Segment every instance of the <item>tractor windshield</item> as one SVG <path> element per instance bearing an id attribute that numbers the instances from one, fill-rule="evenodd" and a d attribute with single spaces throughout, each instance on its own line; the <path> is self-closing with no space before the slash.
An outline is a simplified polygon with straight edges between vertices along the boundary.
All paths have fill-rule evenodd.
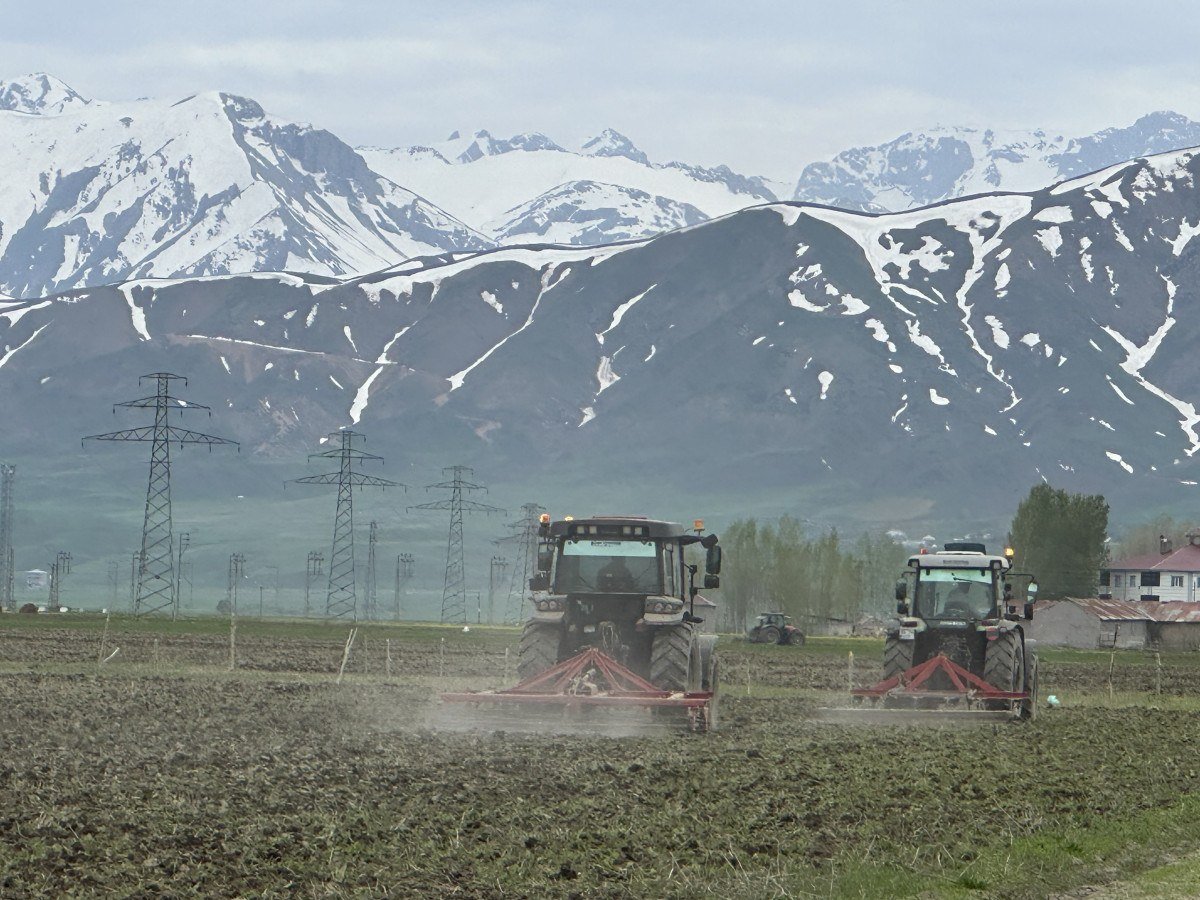
<path id="1" fill-rule="evenodd" d="M 916 614 L 924 618 L 937 619 L 958 619 L 977 620 L 992 617 L 995 607 L 991 572 L 986 569 L 955 569 L 920 569 L 918 577 L 916 595 Z"/>
<path id="2" fill-rule="evenodd" d="M 653 541 L 572 539 L 564 542 L 557 563 L 554 589 L 558 593 L 616 593 L 661 594 L 662 577 L 657 546 Z"/>

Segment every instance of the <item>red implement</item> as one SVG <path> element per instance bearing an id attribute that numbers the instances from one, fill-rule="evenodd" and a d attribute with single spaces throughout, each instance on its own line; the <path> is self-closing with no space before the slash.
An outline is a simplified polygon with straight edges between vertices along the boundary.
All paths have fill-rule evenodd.
<path id="1" fill-rule="evenodd" d="M 448 703 L 538 705 L 557 706 L 572 710 L 599 707 L 675 708 L 687 713 L 692 730 L 706 731 L 715 729 L 716 695 L 714 691 L 663 691 L 595 647 L 588 647 L 572 657 L 509 688 L 495 691 L 451 692 L 440 694 L 441 701 Z"/>

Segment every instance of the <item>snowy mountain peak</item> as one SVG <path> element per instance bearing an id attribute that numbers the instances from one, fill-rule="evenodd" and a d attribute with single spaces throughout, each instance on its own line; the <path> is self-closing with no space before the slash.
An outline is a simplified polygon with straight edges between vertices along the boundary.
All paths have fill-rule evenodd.
<path id="1" fill-rule="evenodd" d="M 0 109 L 38 115 L 57 115 L 69 109 L 89 105 L 91 102 L 60 80 L 46 73 L 34 73 L 6 82 L 0 82 Z"/>
<path id="2" fill-rule="evenodd" d="M 637 148 L 629 138 L 611 128 L 606 128 L 600 134 L 584 143 L 581 148 L 581 152 L 585 155 L 608 157 L 624 157 L 644 165 L 651 165 L 650 161 L 644 152 Z"/>
<path id="3" fill-rule="evenodd" d="M 508 139 L 496 138 L 488 130 L 478 130 L 470 138 L 462 138 L 459 131 L 454 131 L 444 144 L 437 148 L 443 155 L 460 163 L 470 163 L 482 158 L 517 151 L 533 152 L 542 150 L 563 151 L 562 147 L 542 133 L 517 134 Z"/>

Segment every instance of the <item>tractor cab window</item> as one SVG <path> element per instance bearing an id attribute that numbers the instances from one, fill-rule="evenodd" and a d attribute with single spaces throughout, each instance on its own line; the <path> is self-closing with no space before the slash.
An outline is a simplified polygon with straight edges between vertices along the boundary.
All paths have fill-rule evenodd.
<path id="1" fill-rule="evenodd" d="M 988 618 L 994 614 L 995 606 L 991 573 L 986 569 L 922 569 L 919 575 L 916 594 L 916 614 L 924 618 L 937 619 L 963 619 L 976 620 Z"/>
<path id="2" fill-rule="evenodd" d="M 677 596 L 676 582 L 679 575 L 676 557 L 676 545 L 669 543 L 665 543 L 662 547 L 663 573 L 663 593 L 668 596 Z"/>
<path id="3" fill-rule="evenodd" d="M 614 593 L 657 594 L 661 592 L 662 583 L 660 555 L 654 541 L 569 539 L 563 543 L 555 574 L 555 592 L 560 593 Z"/>

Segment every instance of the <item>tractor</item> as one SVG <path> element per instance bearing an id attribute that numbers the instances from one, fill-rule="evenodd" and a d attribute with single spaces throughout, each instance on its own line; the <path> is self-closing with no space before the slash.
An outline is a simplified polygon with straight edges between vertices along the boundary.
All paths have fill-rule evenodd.
<path id="1" fill-rule="evenodd" d="M 913 672 L 936 659 L 954 683 L 954 689 L 970 699 L 978 697 L 984 709 L 1013 711 L 1023 718 L 1031 718 L 1036 710 L 1038 670 L 1035 642 L 1026 638 L 1024 623 L 1032 619 L 1037 585 L 1032 576 L 1012 572 L 1012 550 L 1007 550 L 1004 556 L 988 555 L 984 545 L 971 542 L 947 542 L 942 553 L 923 551 L 909 559 L 904 577 L 896 583 L 897 619 L 887 632 L 883 660 L 884 680 L 875 690 L 888 684 L 885 699 L 896 699 L 918 680 Z"/>
<path id="2" fill-rule="evenodd" d="M 786 645 L 803 646 L 806 639 L 804 632 L 797 627 L 791 624 L 791 617 L 777 612 L 758 614 L 753 626 L 747 632 L 747 641 L 751 643 L 760 643 Z"/>
<path id="3" fill-rule="evenodd" d="M 685 548 L 697 544 L 705 549 L 703 587 L 718 588 L 722 554 L 716 534 L 703 534 L 703 522 L 697 519 L 691 531 L 676 523 L 631 516 L 552 520 L 545 514 L 541 517 L 536 574 L 530 580 L 532 617 L 525 623 L 519 647 L 518 671 L 523 683 L 592 646 L 664 692 L 716 691 L 715 635 L 700 635 L 693 602 L 699 591 L 695 583 L 698 567 L 685 560 Z"/>

